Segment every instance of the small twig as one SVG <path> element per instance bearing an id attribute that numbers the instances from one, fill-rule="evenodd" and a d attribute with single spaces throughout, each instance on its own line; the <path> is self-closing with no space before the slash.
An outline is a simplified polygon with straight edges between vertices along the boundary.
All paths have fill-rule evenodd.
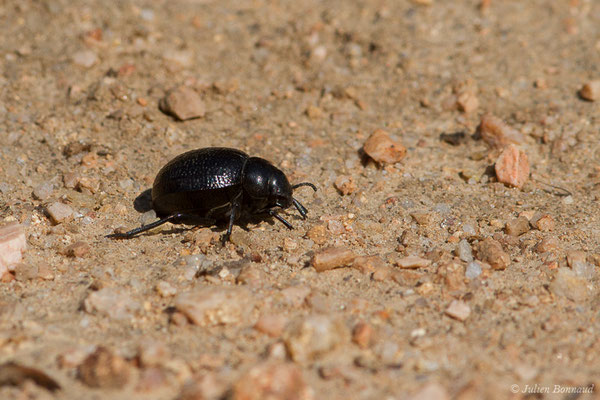
<path id="1" fill-rule="evenodd" d="M 562 187 L 550 184 L 546 182 L 538 180 L 538 179 L 531 177 L 532 180 L 543 185 L 545 185 L 554 189 L 556 190 L 554 191 L 546 189 L 541 189 L 548 193 L 552 194 L 556 196 L 563 197 L 571 196 L 572 194 L 570 191 Z"/>

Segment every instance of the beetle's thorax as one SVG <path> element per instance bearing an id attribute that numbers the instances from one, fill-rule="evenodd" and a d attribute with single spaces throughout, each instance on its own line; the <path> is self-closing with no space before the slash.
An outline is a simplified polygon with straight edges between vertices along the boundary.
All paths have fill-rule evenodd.
<path id="1" fill-rule="evenodd" d="M 283 172 L 266 160 L 256 157 L 249 157 L 244 168 L 242 181 L 244 194 L 252 204 L 253 208 L 258 209 L 265 209 L 275 207 L 288 208 L 292 203 L 292 189 L 287 178 Z"/>

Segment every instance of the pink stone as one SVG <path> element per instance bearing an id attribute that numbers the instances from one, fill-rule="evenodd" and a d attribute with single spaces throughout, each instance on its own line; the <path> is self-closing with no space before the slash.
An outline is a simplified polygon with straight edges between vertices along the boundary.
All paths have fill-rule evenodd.
<path id="1" fill-rule="evenodd" d="M 529 178 L 530 168 L 527 155 L 524 151 L 513 145 L 508 145 L 501 154 L 495 164 L 495 170 L 498 181 L 507 185 L 519 188 L 521 188 Z"/>

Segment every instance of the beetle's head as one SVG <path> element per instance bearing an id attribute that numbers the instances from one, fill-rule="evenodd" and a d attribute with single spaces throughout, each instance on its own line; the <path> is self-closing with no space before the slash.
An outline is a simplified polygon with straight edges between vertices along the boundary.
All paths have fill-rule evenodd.
<path id="1" fill-rule="evenodd" d="M 252 157 L 247 162 L 244 173 L 244 180 L 243 185 L 245 195 L 249 196 L 257 208 L 270 208 L 274 207 L 289 208 L 293 203 L 292 194 L 293 190 L 287 178 L 283 172 L 264 159 Z"/>

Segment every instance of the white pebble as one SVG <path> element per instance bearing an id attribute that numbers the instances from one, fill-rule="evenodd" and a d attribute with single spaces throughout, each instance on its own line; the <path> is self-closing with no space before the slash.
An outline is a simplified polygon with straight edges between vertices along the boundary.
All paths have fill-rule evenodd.
<path id="1" fill-rule="evenodd" d="M 476 261 L 471 261 L 473 262 L 469 262 L 466 268 L 465 273 L 466 278 L 471 279 L 473 279 L 477 277 L 481 274 L 482 270 L 481 265 Z"/>

